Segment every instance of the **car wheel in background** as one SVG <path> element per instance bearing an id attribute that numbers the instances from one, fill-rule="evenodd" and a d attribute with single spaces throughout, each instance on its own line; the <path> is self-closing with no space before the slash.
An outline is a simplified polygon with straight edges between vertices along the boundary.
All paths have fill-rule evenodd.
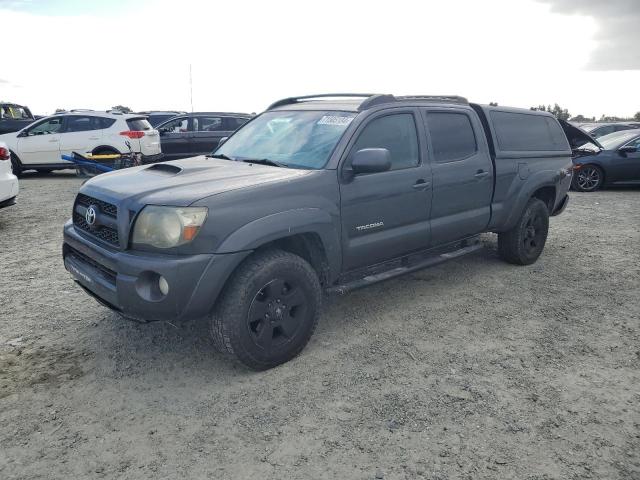
<path id="1" fill-rule="evenodd" d="M 244 365 L 256 370 L 264 370 L 286 362 L 298 355 L 308 342 L 318 322 L 322 293 L 318 277 L 311 265 L 299 256 L 280 250 L 270 250 L 254 254 L 241 264 L 231 278 L 213 311 L 210 324 L 212 336 L 217 349 L 234 354 Z"/>
<path id="2" fill-rule="evenodd" d="M 533 263 L 538 259 L 542 252 L 547 238 L 549 223 L 549 211 L 547 205 L 541 200 L 537 198 L 531 198 L 528 203 L 521 218 L 515 226 L 510 230 L 498 234 L 498 251 L 501 258 L 509 263 L 521 265 L 529 265 Z"/>
<path id="3" fill-rule="evenodd" d="M 575 172 L 572 182 L 572 189 L 583 192 L 590 192 L 598 190 L 602 186 L 604 179 L 604 173 L 600 167 L 593 165 L 584 165 Z"/>

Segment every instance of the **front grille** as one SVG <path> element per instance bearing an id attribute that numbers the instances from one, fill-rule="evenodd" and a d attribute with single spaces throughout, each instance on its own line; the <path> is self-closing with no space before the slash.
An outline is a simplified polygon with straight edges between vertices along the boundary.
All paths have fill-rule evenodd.
<path id="1" fill-rule="evenodd" d="M 93 228 L 87 224 L 84 218 L 78 213 L 75 211 L 73 217 L 75 226 L 100 239 L 115 246 L 119 246 L 119 236 L 117 230 L 104 226 L 100 226 Z"/>
<path id="2" fill-rule="evenodd" d="M 111 203 L 82 194 L 78 194 L 74 208 L 73 217 L 73 222 L 76 227 L 101 240 L 114 246 L 119 246 L 119 237 L 117 229 L 106 225 L 96 225 L 90 226 L 86 221 L 83 215 L 77 211 L 79 206 L 86 208 L 92 205 L 98 209 L 101 214 L 117 220 L 117 207 Z"/>
<path id="3" fill-rule="evenodd" d="M 75 257 L 79 261 L 87 264 L 94 268 L 102 273 L 105 278 L 115 285 L 116 281 L 117 273 L 75 249 L 65 244 L 66 254 L 69 256 Z"/>
<path id="4" fill-rule="evenodd" d="M 98 207 L 102 213 L 114 218 L 117 218 L 117 207 L 110 203 L 82 194 L 78 194 L 76 199 L 76 203 L 88 207 L 93 204 Z"/>

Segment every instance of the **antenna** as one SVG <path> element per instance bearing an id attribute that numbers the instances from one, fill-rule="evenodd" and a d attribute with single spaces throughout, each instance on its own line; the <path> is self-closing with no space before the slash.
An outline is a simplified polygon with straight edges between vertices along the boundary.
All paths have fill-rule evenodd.
<path id="1" fill-rule="evenodd" d="M 192 79 L 192 66 L 193 65 L 189 64 L 189 74 L 190 98 L 191 110 L 192 114 L 194 110 L 193 107 L 193 98 Z"/>

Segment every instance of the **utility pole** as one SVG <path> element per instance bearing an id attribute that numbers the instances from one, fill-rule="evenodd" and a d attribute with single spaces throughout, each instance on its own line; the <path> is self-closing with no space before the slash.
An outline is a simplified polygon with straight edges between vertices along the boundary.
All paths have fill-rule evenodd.
<path id="1" fill-rule="evenodd" d="M 191 110 L 192 114 L 194 110 L 193 107 L 193 98 L 192 79 L 192 66 L 193 65 L 189 64 L 189 74 L 190 94 L 190 98 Z"/>

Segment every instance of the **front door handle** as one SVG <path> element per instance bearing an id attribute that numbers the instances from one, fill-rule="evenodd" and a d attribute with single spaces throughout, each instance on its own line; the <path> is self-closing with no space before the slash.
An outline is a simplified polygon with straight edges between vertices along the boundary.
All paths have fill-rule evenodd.
<path id="1" fill-rule="evenodd" d="M 58 139 L 51 139 L 50 138 L 49 143 L 55 143 L 59 141 Z"/>
<path id="2" fill-rule="evenodd" d="M 411 187 L 414 189 L 419 190 L 423 190 L 429 188 L 430 184 L 430 182 L 428 182 L 423 179 L 420 179 L 416 181 L 416 183 Z"/>
<path id="3" fill-rule="evenodd" d="M 477 179 L 481 179 L 487 177 L 489 174 L 489 172 L 482 170 L 478 170 L 476 174 L 473 176 Z"/>

